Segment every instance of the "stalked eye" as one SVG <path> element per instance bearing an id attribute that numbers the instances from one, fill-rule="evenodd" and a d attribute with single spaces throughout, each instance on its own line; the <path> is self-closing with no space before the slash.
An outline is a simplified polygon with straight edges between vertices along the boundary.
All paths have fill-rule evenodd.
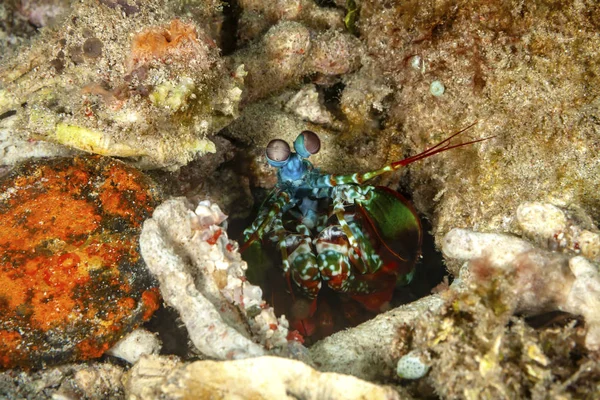
<path id="1" fill-rule="evenodd" d="M 289 158 L 291 153 L 290 146 L 284 141 L 280 139 L 274 139 L 267 144 L 266 153 L 267 161 L 271 166 L 280 167 L 286 164 Z"/>
<path id="2" fill-rule="evenodd" d="M 318 153 L 320 149 L 320 140 L 317 134 L 311 131 L 306 130 L 301 132 L 294 142 L 294 147 L 297 153 L 303 158 L 307 158 L 311 155 Z"/>

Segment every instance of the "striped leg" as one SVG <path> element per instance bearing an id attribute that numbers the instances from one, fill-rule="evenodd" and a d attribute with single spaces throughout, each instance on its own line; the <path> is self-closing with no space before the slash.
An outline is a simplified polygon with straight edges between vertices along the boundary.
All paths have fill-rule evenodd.
<path id="1" fill-rule="evenodd" d="M 315 242 L 315 247 L 318 253 L 317 258 L 321 278 L 334 291 L 355 296 L 369 295 L 380 290 L 382 285 L 376 280 L 371 279 L 369 272 L 367 275 L 360 273 L 356 267 L 356 260 L 350 255 L 353 251 L 349 243 L 349 239 L 345 234 L 340 225 L 332 225 L 323 230 Z"/>
<path id="2" fill-rule="evenodd" d="M 299 200 L 290 199 L 290 195 L 285 191 L 280 191 L 272 194 L 263 205 L 259 214 L 252 224 L 243 233 L 244 243 L 240 248 L 240 252 L 245 251 L 254 241 L 262 239 L 264 235 L 272 230 L 272 224 L 275 219 L 280 219 L 282 214 L 296 204 Z"/>
<path id="3" fill-rule="evenodd" d="M 341 228 L 348 239 L 349 245 L 348 257 L 355 268 L 362 274 L 372 273 L 378 270 L 381 266 L 382 262 L 377 252 L 373 247 L 367 230 L 355 218 L 359 209 L 352 213 L 346 213 L 345 208 L 347 204 L 356 205 L 357 209 L 360 203 L 368 200 L 372 193 L 372 186 L 343 185 L 336 188 L 333 201 L 333 209 Z"/>

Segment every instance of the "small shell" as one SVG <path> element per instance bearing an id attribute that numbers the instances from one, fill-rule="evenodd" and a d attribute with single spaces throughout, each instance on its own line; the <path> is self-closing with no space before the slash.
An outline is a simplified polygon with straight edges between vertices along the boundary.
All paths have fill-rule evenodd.
<path id="1" fill-rule="evenodd" d="M 434 80 L 430 85 L 430 93 L 434 96 L 439 97 L 443 95 L 445 91 L 445 87 L 443 83 L 438 80 Z"/>
<path id="2" fill-rule="evenodd" d="M 422 356 L 416 351 L 412 351 L 404 356 L 398 361 L 397 368 L 397 374 L 400 378 L 405 379 L 409 379 L 413 380 L 422 378 L 429 372 L 430 366 L 425 363 Z"/>

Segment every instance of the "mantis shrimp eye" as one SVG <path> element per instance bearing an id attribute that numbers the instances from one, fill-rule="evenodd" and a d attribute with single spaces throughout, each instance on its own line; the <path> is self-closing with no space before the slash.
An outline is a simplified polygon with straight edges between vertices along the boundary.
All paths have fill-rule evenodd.
<path id="1" fill-rule="evenodd" d="M 311 155 L 318 153 L 320 149 L 320 140 L 317 134 L 311 131 L 306 130 L 301 132 L 294 142 L 294 147 L 297 153 L 303 158 L 307 158 Z"/>
<path id="2" fill-rule="evenodd" d="M 291 153 L 290 146 L 284 141 L 280 139 L 274 139 L 268 143 L 266 150 L 266 156 L 268 163 L 272 166 L 276 167 L 280 167 L 286 164 L 289 158 Z"/>

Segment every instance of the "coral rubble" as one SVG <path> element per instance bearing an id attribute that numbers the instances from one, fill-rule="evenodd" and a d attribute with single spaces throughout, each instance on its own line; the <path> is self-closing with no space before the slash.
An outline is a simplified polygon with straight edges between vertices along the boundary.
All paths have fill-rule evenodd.
<path id="1" fill-rule="evenodd" d="M 78 364 L 67 364 L 36 371 L 29 372 L 14 370 L 0 372 L 0 396 L 4 399 L 30 399 L 34 400 L 79 398 L 116 400 L 125 398 L 125 391 L 122 381 L 125 372 L 122 367 L 108 363 L 82 363 Z"/>
<path id="2" fill-rule="evenodd" d="M 437 311 L 420 318 L 416 323 L 401 330 L 396 351 L 403 353 L 415 347 L 425 354 L 431 369 L 423 381 L 431 386 L 440 397 L 449 399 L 512 398 L 578 398 L 594 391 L 600 381 L 600 364 L 592 359 L 582 344 L 584 330 L 573 322 L 565 327 L 541 327 L 535 330 L 520 318 L 511 317 L 519 297 L 514 295 L 512 284 L 516 284 L 511 276 L 497 270 L 491 274 L 484 260 L 472 266 L 475 277 L 470 282 L 469 290 L 451 290 L 444 294 L 444 305 Z"/>
<path id="3" fill-rule="evenodd" d="M 225 71 L 216 43 L 206 32 L 211 28 L 183 20 L 170 13 L 167 1 L 154 0 L 142 3 L 126 12 L 111 2 L 86 1 L 74 3 L 70 14 L 36 38 L 29 49 L 3 62 L 0 68 L 0 113 L 17 112 L 10 139 L 17 146 L 26 147 L 29 139 L 43 140 L 94 153 L 137 159 L 139 165 L 150 167 L 176 167 L 186 164 L 199 154 L 214 151 L 214 145 L 207 137 L 235 118 L 243 84 L 243 70 Z M 207 17 L 216 11 L 207 4 L 204 11 Z"/>
<path id="4" fill-rule="evenodd" d="M 489 274 L 495 275 L 494 268 L 511 275 L 512 292 L 520 300 L 513 306 L 516 312 L 532 314 L 550 310 L 558 310 L 584 316 L 588 330 L 585 341 L 586 347 L 591 351 L 600 351 L 600 274 L 598 264 L 581 255 L 581 245 L 574 246 L 583 231 L 586 237 L 598 237 L 598 231 L 593 232 L 584 229 L 576 222 L 571 219 L 567 222 L 569 213 L 549 204 L 537 203 L 525 203 L 520 206 L 517 213 L 519 221 L 529 236 L 537 239 L 542 248 L 536 248 L 529 242 L 509 235 L 471 232 L 467 230 L 455 229 L 449 232 L 444 239 L 443 251 L 449 257 L 464 260 L 473 260 L 472 264 L 476 266 L 480 259 L 490 268 Z M 595 256 L 597 252 L 590 243 L 597 243 L 592 238 L 584 247 L 586 256 Z M 562 242 L 562 253 L 547 251 L 548 246 L 554 251 L 558 246 L 557 241 Z M 583 220 L 590 220 L 585 214 L 579 213 Z M 480 267 L 478 273 L 483 274 Z"/>
<path id="5" fill-rule="evenodd" d="M 156 335 L 142 328 L 138 328 L 124 337 L 108 350 L 107 354 L 120 358 L 131 364 L 136 363 L 142 356 L 152 354 L 158 354 L 161 349 L 161 341 Z"/>

